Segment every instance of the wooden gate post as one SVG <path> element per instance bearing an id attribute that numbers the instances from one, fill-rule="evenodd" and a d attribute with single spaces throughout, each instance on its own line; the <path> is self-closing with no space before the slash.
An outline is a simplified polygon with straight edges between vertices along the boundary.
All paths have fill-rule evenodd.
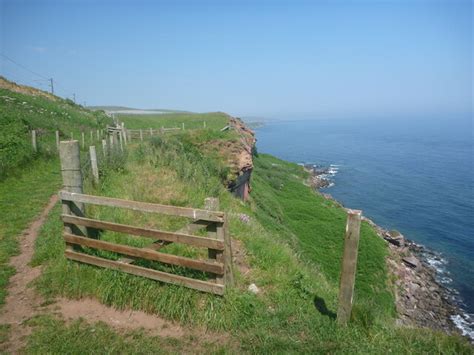
<path id="1" fill-rule="evenodd" d="M 91 165 L 94 181 L 94 182 L 97 186 L 99 182 L 99 173 L 98 169 L 97 160 L 96 150 L 95 146 L 90 146 L 89 149 L 90 153 L 90 157 Z"/>
<path id="2" fill-rule="evenodd" d="M 360 235 L 360 228 L 362 211 L 358 210 L 353 210 L 347 209 L 347 221 L 341 272 L 339 296 L 339 302 L 337 316 L 337 320 L 339 324 L 346 324 L 350 318 L 352 309 L 354 288 L 358 253 L 358 246 Z"/>
<path id="3" fill-rule="evenodd" d="M 32 130 L 31 132 L 32 136 L 32 146 L 34 153 L 37 153 L 37 145 L 36 134 L 36 130 Z"/>
<path id="4" fill-rule="evenodd" d="M 227 215 L 225 215 L 223 223 L 213 223 L 207 228 L 209 236 L 214 236 L 218 239 L 224 241 L 224 251 L 219 251 L 212 249 L 208 249 L 208 257 L 224 264 L 224 276 L 216 276 L 216 282 L 230 287 L 233 286 L 234 280 L 233 275 L 232 256 L 231 241 L 229 231 L 228 233 Z M 215 211 L 219 210 L 219 200 L 216 198 L 205 198 L 205 209 Z"/>
<path id="5" fill-rule="evenodd" d="M 85 136 L 84 132 L 81 132 L 82 144 L 82 149 L 86 148 L 85 147 Z"/>
<path id="6" fill-rule="evenodd" d="M 71 141 L 61 141 L 59 151 L 62 177 L 63 179 L 63 189 L 70 192 L 83 194 L 83 185 L 80 161 L 80 154 L 79 143 L 76 139 Z M 62 213 L 66 215 L 76 215 L 83 216 L 85 209 L 83 203 L 68 201 L 62 201 Z M 65 232 L 72 233 L 73 225 L 69 224 L 64 224 Z M 72 250 L 72 246 L 68 245 L 65 247 L 69 250 Z M 84 230 L 79 229 L 80 233 L 84 233 Z"/>
<path id="7" fill-rule="evenodd" d="M 94 140 L 93 137 L 93 132 L 91 129 L 90 134 L 90 144 L 92 144 Z"/>
<path id="8" fill-rule="evenodd" d="M 57 129 L 55 132 L 56 141 L 56 145 L 58 152 L 59 150 L 59 141 L 60 143 L 59 138 L 59 132 Z"/>

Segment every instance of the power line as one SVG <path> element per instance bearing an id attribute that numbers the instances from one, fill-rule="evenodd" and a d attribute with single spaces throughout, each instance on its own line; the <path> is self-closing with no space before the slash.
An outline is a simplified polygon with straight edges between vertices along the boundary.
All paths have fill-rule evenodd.
<path id="1" fill-rule="evenodd" d="M 21 64 L 10 58 L 2 53 L 0 53 L 0 57 L 1 56 L 6 59 L 20 67 L 29 72 L 40 77 L 45 80 L 51 80 L 48 78 L 44 77 L 44 76 L 33 71 L 29 69 Z"/>
<path id="2" fill-rule="evenodd" d="M 29 72 L 30 73 L 35 75 L 39 77 L 43 80 L 47 82 L 52 94 L 54 94 L 54 87 L 59 85 L 58 84 L 58 82 L 52 78 L 48 78 L 28 68 L 14 60 L 4 54 L 0 52 L 0 56 L 1 56 L 19 67 Z M 62 87 L 68 91 L 70 91 L 65 88 L 61 85 L 58 86 Z M 74 96 L 75 98 L 75 94 L 73 94 Z"/>

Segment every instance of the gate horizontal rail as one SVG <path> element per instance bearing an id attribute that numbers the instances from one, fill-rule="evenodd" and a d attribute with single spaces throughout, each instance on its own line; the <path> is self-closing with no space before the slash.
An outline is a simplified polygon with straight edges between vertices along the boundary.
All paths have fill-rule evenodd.
<path id="1" fill-rule="evenodd" d="M 63 190 L 58 193 L 65 207 L 61 216 L 65 229 L 63 235 L 67 248 L 64 255 L 69 259 L 97 266 L 119 270 L 132 274 L 164 282 L 180 285 L 202 291 L 222 295 L 226 286 L 230 286 L 233 282 L 230 237 L 227 230 L 227 221 L 225 213 L 217 211 L 173 206 L 141 202 L 69 192 Z M 190 224 L 176 232 L 165 231 L 100 220 L 77 215 L 73 211 L 84 211 L 83 204 L 90 204 L 128 209 L 140 212 L 149 212 L 184 217 L 192 219 Z M 155 243 L 146 247 L 133 247 L 92 238 L 87 235 L 91 229 L 98 231 L 105 230 L 152 239 Z M 210 276 L 211 280 L 200 280 L 132 264 L 139 259 L 149 260 L 171 265 L 179 266 L 204 272 Z M 165 253 L 155 250 L 170 243 L 179 243 L 208 249 L 208 260 L 197 259 Z M 112 260 L 78 251 L 73 248 L 84 247 L 113 252 L 125 257 L 118 260 Z M 203 228 L 207 229 L 208 237 L 187 234 Z M 77 234 L 73 233 L 78 230 Z"/>

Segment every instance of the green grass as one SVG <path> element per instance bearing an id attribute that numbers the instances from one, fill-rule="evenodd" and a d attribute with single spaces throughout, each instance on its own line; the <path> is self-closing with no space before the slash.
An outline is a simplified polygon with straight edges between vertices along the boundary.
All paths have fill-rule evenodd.
<path id="1" fill-rule="evenodd" d="M 226 114 L 221 112 L 216 112 L 214 113 L 169 113 L 161 114 L 139 115 L 118 115 L 118 118 L 125 123 L 126 128 L 133 129 L 145 129 L 149 128 L 158 129 L 162 127 L 169 128 L 174 127 L 181 128 L 183 122 L 185 125 L 185 129 L 199 129 L 204 127 L 204 122 L 206 122 L 206 128 L 219 130 L 227 125 L 230 117 Z"/>
<path id="2" fill-rule="evenodd" d="M 307 176 L 301 166 L 283 161 L 268 155 L 262 154 L 254 159 L 255 168 L 252 181 L 254 189 L 252 200 L 256 207 L 257 216 L 266 229 L 278 231 L 285 240 L 291 241 L 295 248 L 301 251 L 302 258 L 317 265 L 326 277 L 335 285 L 339 283 L 340 268 L 343 249 L 343 237 L 345 232 L 346 212 L 335 203 L 325 199 L 319 194 L 314 193 L 311 188 L 302 184 L 302 179 Z M 395 314 L 394 299 L 390 291 L 388 273 L 385 261 L 387 250 L 385 243 L 365 221 L 361 227 L 361 233 L 355 291 L 355 314 L 363 308 L 364 317 L 389 317 Z"/>
<path id="3" fill-rule="evenodd" d="M 100 322 L 93 324 L 89 324 L 80 319 L 69 324 L 49 316 L 40 316 L 29 321 L 28 325 L 35 329 L 33 335 L 29 337 L 27 346 L 25 350 L 25 354 L 76 354 L 80 355 L 87 354 L 150 354 L 189 353 L 224 353 L 223 342 L 214 341 L 200 341 L 198 345 L 192 336 L 185 336 L 181 338 L 162 338 L 157 336 L 153 337 L 147 336 L 143 331 L 124 332 L 118 333 L 104 323 Z"/>
<path id="4" fill-rule="evenodd" d="M 348 327 L 339 327 L 334 319 L 337 303 L 337 283 L 345 213 L 333 203 L 322 199 L 303 184 L 304 172 L 297 166 L 262 154 L 256 161 L 252 203 L 245 204 L 231 196 L 221 185 L 223 176 L 219 159 L 202 157 L 192 135 L 186 137 L 166 136 L 146 143 L 130 152 L 125 168 L 111 172 L 103 178 L 100 187 L 87 186 L 87 193 L 182 206 L 201 207 L 206 196 L 219 196 L 221 209 L 230 213 L 230 234 L 243 245 L 245 259 L 238 262 L 248 265 L 250 271 L 242 274 L 236 266 L 236 287 L 227 291 L 223 298 L 114 271 L 68 261 L 64 257 L 64 244 L 61 237 L 62 226 L 59 220 L 59 206 L 52 211 L 37 240 L 33 265 L 44 265 L 44 271 L 36 286 L 48 301 L 58 296 L 74 298 L 93 297 L 108 305 L 123 309 L 129 308 L 143 310 L 186 325 L 226 332 L 239 347 L 238 351 L 264 353 L 310 352 L 353 353 L 470 353 L 471 347 L 461 339 L 426 330 L 408 330 L 395 327 L 393 313 L 393 298 L 388 290 L 387 272 L 384 263 L 385 249 L 367 225 L 363 227 L 361 242 L 354 317 Z M 111 220 L 175 230 L 183 225 L 184 220 L 153 214 L 146 215 L 102 207 L 89 209 L 87 214 Z M 62 349 L 63 338 L 54 333 L 67 334 L 72 328 L 77 338 L 87 337 L 90 325 L 84 324 L 60 331 L 62 324 L 46 320 L 35 329 L 28 349 Z M 107 352 L 109 341 L 115 336 L 105 331 L 95 340 L 98 352 Z M 102 238 L 131 245 L 131 238 L 107 233 Z M 195 251 L 172 247 L 165 252 L 191 254 Z M 246 290 L 253 282 L 262 290 L 257 296 Z M 242 212 L 251 218 L 247 224 L 238 217 Z M 190 276 L 190 271 L 177 269 L 171 271 Z M 315 305 L 325 303 L 327 310 L 320 312 Z M 71 348 L 83 349 L 81 344 L 72 343 Z M 137 239 L 135 246 L 146 242 Z M 181 345 L 177 344 L 173 351 L 179 351 Z M 304 226 L 297 226 L 296 219 Z M 115 258 L 110 252 L 106 257 Z M 161 268 L 157 264 L 147 266 Z"/>
<path id="5" fill-rule="evenodd" d="M 49 197 L 59 189 L 61 182 L 60 178 L 59 163 L 57 159 L 47 161 L 41 160 L 34 161 L 27 170 L 9 177 L 0 183 L 0 269 L 0 304 L 3 304 L 6 295 L 5 290 L 7 284 L 10 276 L 14 274 L 14 270 L 8 265 L 9 257 L 18 253 L 18 237 L 21 233 L 28 225 L 42 210 L 45 206 Z"/>

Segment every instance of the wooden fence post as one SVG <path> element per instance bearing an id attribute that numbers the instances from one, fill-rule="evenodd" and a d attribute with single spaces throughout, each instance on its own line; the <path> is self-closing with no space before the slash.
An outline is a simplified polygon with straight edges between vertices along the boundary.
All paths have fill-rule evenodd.
<path id="1" fill-rule="evenodd" d="M 140 140 L 143 141 L 143 132 L 141 128 L 140 131 Z"/>
<path id="2" fill-rule="evenodd" d="M 56 141 L 56 145 L 58 152 L 59 150 L 59 141 L 60 143 L 59 138 L 59 132 L 57 129 L 55 132 Z"/>
<path id="3" fill-rule="evenodd" d="M 107 146 L 106 139 L 102 139 L 102 146 L 103 152 L 103 156 L 106 157 L 107 153 Z"/>
<path id="4" fill-rule="evenodd" d="M 100 140 L 100 132 L 98 129 L 96 132 L 97 136 L 97 140 Z"/>
<path id="5" fill-rule="evenodd" d="M 36 130 L 32 130 L 31 132 L 32 136 L 32 146 L 34 153 L 37 153 L 37 145 L 36 134 Z"/>
<path id="6" fill-rule="evenodd" d="M 224 216 L 224 223 L 213 223 L 207 227 L 208 234 L 224 242 L 224 251 L 219 251 L 212 249 L 208 249 L 208 257 L 224 264 L 224 276 L 216 276 L 216 283 L 223 284 L 226 286 L 232 286 L 234 282 L 233 275 L 231 242 L 230 235 L 228 231 L 227 216 Z M 215 211 L 219 210 L 219 200 L 216 198 L 205 198 L 205 209 Z"/>
<path id="7" fill-rule="evenodd" d="M 185 124 L 183 121 L 182 125 L 182 129 L 184 132 L 185 128 Z"/>
<path id="8" fill-rule="evenodd" d="M 360 228 L 362 211 L 349 209 L 347 212 L 347 220 L 342 263 L 341 272 L 339 296 L 339 302 L 337 314 L 337 320 L 339 324 L 346 324 L 350 318 L 352 309 L 354 288 L 358 253 L 358 246 L 360 235 Z"/>
<path id="9" fill-rule="evenodd" d="M 154 136 L 153 135 L 153 129 L 151 128 L 149 129 L 150 133 L 150 137 Z"/>
<path id="10" fill-rule="evenodd" d="M 94 143 L 93 142 L 93 132 L 91 129 L 90 134 L 90 144 Z"/>
<path id="11" fill-rule="evenodd" d="M 204 121 L 203 124 L 203 128 L 206 128 L 206 121 Z"/>
<path id="12" fill-rule="evenodd" d="M 86 148 L 85 147 L 85 136 L 84 132 L 81 132 L 82 142 L 82 149 Z"/>
<path id="13" fill-rule="evenodd" d="M 162 126 L 161 129 L 161 133 L 163 136 L 164 132 L 164 126 Z"/>
<path id="14" fill-rule="evenodd" d="M 207 210 L 215 211 L 219 210 L 219 199 L 217 198 L 209 197 L 204 199 L 204 208 Z M 215 223 L 211 223 L 211 224 L 207 226 L 206 230 L 209 237 L 217 238 L 217 224 Z M 214 260 L 218 259 L 218 251 L 213 249 L 208 249 L 208 258 Z M 221 276 L 216 279 L 217 282 L 222 284 L 223 280 Z"/>
<path id="15" fill-rule="evenodd" d="M 96 150 L 95 146 L 90 146 L 89 149 L 90 153 L 90 157 L 92 172 L 95 184 L 98 185 L 99 181 L 99 173 L 98 169 L 97 160 Z"/>
<path id="16" fill-rule="evenodd" d="M 112 133 L 108 135 L 110 136 L 109 137 L 110 149 L 113 149 L 114 145 L 114 134 Z"/>
<path id="17" fill-rule="evenodd" d="M 74 140 L 69 141 L 61 141 L 59 151 L 62 177 L 63 181 L 63 189 L 70 192 L 77 193 L 83 193 L 83 185 L 80 161 L 80 155 L 79 142 Z M 83 216 L 85 209 L 83 203 L 68 201 L 62 201 L 62 213 L 68 215 L 74 215 Z M 68 224 L 64 225 L 66 232 L 71 233 L 74 225 Z M 84 234 L 84 230 L 79 228 L 75 227 L 80 233 Z M 72 246 L 68 245 L 65 247 L 69 250 L 72 250 Z"/>

